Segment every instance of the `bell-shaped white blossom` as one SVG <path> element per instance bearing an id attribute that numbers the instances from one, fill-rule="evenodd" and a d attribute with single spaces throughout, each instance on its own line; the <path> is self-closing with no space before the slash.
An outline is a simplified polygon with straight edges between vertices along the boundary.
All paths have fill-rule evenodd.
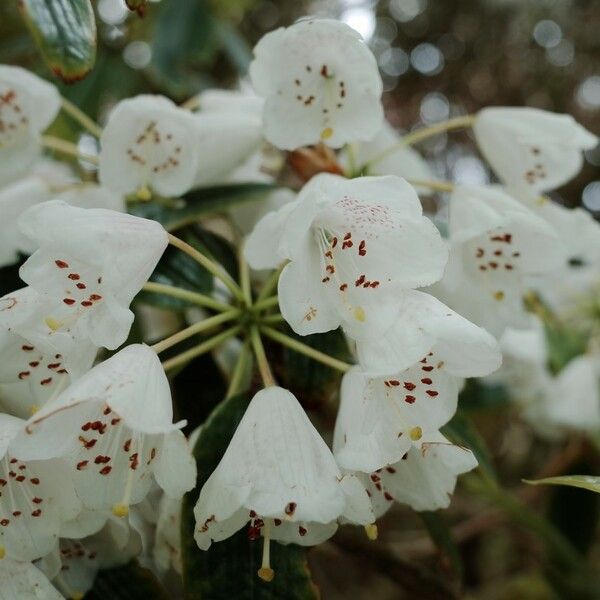
<path id="1" fill-rule="evenodd" d="M 473 129 L 478 146 L 486 159 L 502 182 L 517 189 L 534 191 L 538 193 L 554 189 L 567 182 L 579 172 L 583 163 L 582 151 L 596 147 L 598 138 L 586 130 L 569 115 L 563 115 L 532 108 L 516 107 L 488 107 L 477 113 Z"/>
<path id="2" fill-rule="evenodd" d="M 251 540 L 263 536 L 266 548 L 270 539 L 285 543 L 308 545 L 318 544 L 329 538 L 337 528 L 337 520 L 342 516 L 354 523 L 367 524 L 374 521 L 366 491 L 353 476 L 342 476 L 328 447 L 310 422 L 297 400 L 290 392 L 278 387 L 271 387 L 257 393 L 252 400 L 219 464 L 203 487 L 194 511 L 196 522 L 195 539 L 201 549 L 208 549 L 211 543 L 226 539 L 250 522 L 248 533 Z M 262 566 L 269 571 L 268 559 Z"/>
<path id="3" fill-rule="evenodd" d="M 446 371 L 457 377 L 481 377 L 494 371 L 501 365 L 501 353 L 496 339 L 486 331 L 462 317 L 431 295 L 417 290 L 407 290 L 398 294 L 393 301 L 396 315 L 385 331 L 367 332 L 356 340 L 356 350 L 361 368 L 372 376 L 395 374 L 414 365 L 428 356 L 435 355 L 429 362 L 441 364 Z"/>
<path id="4" fill-rule="evenodd" d="M 20 419 L 0 413 L 0 558 L 7 557 L 11 559 L 27 561 L 36 559 L 48 553 L 57 541 L 61 523 L 75 517 L 81 508 L 81 504 L 76 496 L 68 466 L 62 459 L 30 460 L 20 455 L 18 451 L 18 440 L 26 422 Z"/>
<path id="5" fill-rule="evenodd" d="M 47 307 L 44 320 L 40 325 L 56 331 L 68 330 L 75 338 L 91 340 L 95 345 L 113 349 L 125 342 L 134 316 L 128 305 L 150 276 L 168 243 L 167 232 L 156 222 L 104 209 L 80 209 L 59 201 L 51 201 L 32 207 L 22 216 L 20 223 L 24 233 L 39 247 L 20 269 L 21 278 L 43 297 Z"/>
<path id="6" fill-rule="evenodd" d="M 196 119 L 190 112 L 178 107 L 164 96 L 141 95 L 120 102 L 112 111 L 100 139 L 101 146 L 99 172 L 100 182 L 106 187 L 122 194 L 139 193 L 140 197 L 147 198 L 152 190 L 162 196 L 177 196 L 189 190 L 193 185 L 199 158 L 195 133 L 197 124 Z"/>
<path id="7" fill-rule="evenodd" d="M 20 67 L 0 65 L 0 185 L 16 179 L 25 174 L 39 155 L 41 147 L 41 134 L 52 122 L 60 109 L 61 101 L 59 93 L 53 85 Z"/>
<path id="8" fill-rule="evenodd" d="M 200 109 L 195 115 L 197 125 L 196 130 L 196 144 L 198 152 L 198 166 L 195 179 L 195 185 L 209 185 L 223 182 L 229 176 L 253 154 L 258 150 L 263 141 L 262 120 L 263 99 L 255 96 L 236 91 L 212 89 L 205 91 L 198 96 Z"/>
<path id="9" fill-rule="evenodd" d="M 131 345 L 95 367 L 76 381 L 54 400 L 49 402 L 29 420 L 26 431 L 19 439 L 19 447 L 23 456 L 62 456 L 69 466 L 78 495 L 86 508 L 112 510 L 118 516 L 127 515 L 129 506 L 142 501 L 149 491 L 153 478 L 168 495 L 178 498 L 194 486 L 195 466 L 185 438 L 179 429 L 185 422 L 173 424 L 170 389 L 158 357 L 145 345 Z"/>
<path id="10" fill-rule="evenodd" d="M 394 176 L 361 178 L 350 180 L 334 175 L 322 174 L 313 178 L 300 192 L 297 202 L 283 206 L 277 213 L 267 215 L 257 225 L 247 242 L 246 257 L 253 268 L 275 267 L 286 258 L 290 260 L 279 280 L 279 303 L 284 318 L 297 333 L 303 335 L 331 330 L 342 324 L 349 335 L 358 339 L 367 332 L 372 336 L 385 331 L 397 316 L 397 309 L 392 300 L 404 289 L 428 285 L 441 278 L 447 257 L 447 251 L 439 233 L 431 221 L 423 216 L 421 205 L 414 189 L 402 179 Z"/>
<path id="11" fill-rule="evenodd" d="M 418 511 L 430 511 L 448 507 L 456 485 L 457 476 L 475 468 L 478 463 L 472 452 L 467 448 L 453 444 L 438 432 L 432 432 L 413 444 L 400 461 L 368 474 L 357 475 L 365 485 L 371 499 L 375 515 L 379 517 L 387 511 L 394 501 L 405 504 Z"/>
<path id="12" fill-rule="evenodd" d="M 436 288 L 436 292 L 451 306 L 467 318 L 499 337 L 506 326 L 523 327 L 528 326 L 529 318 L 523 306 L 522 296 L 526 290 L 526 276 L 549 272 L 564 264 L 565 248 L 554 228 L 503 191 L 492 187 L 478 186 L 458 186 L 450 198 L 449 228 L 451 251 L 443 281 Z"/>
<path id="13" fill-rule="evenodd" d="M 336 460 L 345 470 L 370 472 L 396 462 L 417 442 L 424 436 L 432 435 L 450 420 L 455 413 L 462 377 L 487 375 L 500 365 L 501 357 L 499 346 L 491 335 L 446 309 L 446 313 L 438 314 L 427 309 L 427 305 L 441 304 L 431 297 L 429 301 L 419 301 L 414 305 L 421 314 L 416 316 L 407 311 L 403 316 L 403 324 L 415 320 L 414 330 L 424 329 L 438 336 L 429 347 L 425 347 L 420 359 L 401 369 L 383 376 L 375 377 L 356 366 L 343 376 L 341 391 L 341 403 L 336 424 Z M 373 349 L 381 355 L 393 352 L 394 344 L 411 345 L 415 336 L 408 325 L 393 327 L 388 337 L 399 339 L 391 344 L 382 344 Z M 390 357 L 382 355 L 381 361 L 384 365 Z M 376 353 L 371 361 L 377 366 Z"/>
<path id="14" fill-rule="evenodd" d="M 348 142 L 373 139 L 384 119 L 381 103 L 382 83 L 374 56 L 356 31 L 338 20 L 314 19 L 299 22 L 287 28 L 280 28 L 265 35 L 254 48 L 254 60 L 250 66 L 250 74 L 255 91 L 266 100 L 263 114 L 265 135 L 268 141 L 280 148 L 290 150 L 322 141 L 331 147 L 338 148 Z"/>
<path id="15" fill-rule="evenodd" d="M 22 561 L 15 561 L 7 558 L 0 561 L 0 600 L 64 600 L 64 598 L 50 582 L 40 569 L 30 562 Z"/>

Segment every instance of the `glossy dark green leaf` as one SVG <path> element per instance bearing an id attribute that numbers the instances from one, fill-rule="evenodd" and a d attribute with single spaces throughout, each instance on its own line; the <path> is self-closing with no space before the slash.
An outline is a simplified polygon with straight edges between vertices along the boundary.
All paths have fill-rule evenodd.
<path id="1" fill-rule="evenodd" d="M 470 449 L 478 460 L 480 469 L 489 480 L 496 481 L 497 477 L 493 464 L 491 456 L 483 438 L 479 433 L 473 424 L 471 419 L 467 416 L 459 409 L 450 422 L 441 429 L 442 433 L 448 437 L 453 443 L 464 446 Z"/>
<path id="2" fill-rule="evenodd" d="M 469 413 L 483 411 L 490 411 L 505 407 L 510 403 L 510 397 L 505 386 L 494 384 L 484 384 L 475 379 L 468 379 L 460 395 L 460 405 L 462 410 Z"/>
<path id="3" fill-rule="evenodd" d="M 162 257 L 150 278 L 152 282 L 168 285 L 199 293 L 208 294 L 213 290 L 213 276 L 205 269 L 190 257 L 174 247 L 169 246 Z M 140 302 L 171 310 L 183 310 L 195 305 L 187 301 L 163 294 L 142 291 L 135 299 Z"/>
<path id="4" fill-rule="evenodd" d="M 437 547 L 441 555 L 441 563 L 444 570 L 449 570 L 457 581 L 462 581 L 463 573 L 463 565 L 459 550 L 453 537 L 452 532 L 441 512 L 425 511 L 419 513 L 433 541 Z"/>
<path id="5" fill-rule="evenodd" d="M 243 203 L 258 201 L 266 197 L 268 193 L 277 188 L 273 184 L 247 183 L 205 188 L 195 190 L 185 195 L 181 200 L 169 202 L 157 202 L 153 201 L 144 203 L 137 202 L 130 205 L 129 212 L 138 216 L 159 221 L 168 231 L 173 231 L 193 223 L 206 216 L 224 211 Z"/>
<path id="6" fill-rule="evenodd" d="M 53 72 L 65 82 L 72 82 L 80 80 L 93 68 L 96 56 L 96 29 L 94 13 L 90 0 L 20 0 L 19 5 L 30 32 L 46 63 Z"/>
<path id="7" fill-rule="evenodd" d="M 183 99 L 192 95 L 202 87 L 202 77 L 197 67 L 208 66 L 215 56 L 220 46 L 220 42 L 216 33 L 216 20 L 212 13 L 210 2 L 206 0 L 178 0 L 162 2 L 159 11 L 152 43 L 152 71 L 159 84 L 167 88 L 171 96 Z"/>
<path id="8" fill-rule="evenodd" d="M 291 390 L 297 397 L 302 399 L 303 406 L 307 408 L 317 408 L 330 397 L 334 390 L 339 387 L 341 376 L 340 372 L 315 360 L 286 347 L 282 351 L 282 361 L 281 368 L 277 370 L 277 376 L 283 386 Z M 344 335 L 341 330 L 330 331 L 326 333 L 301 336 L 294 333 L 290 328 L 286 327 L 284 331 L 288 336 L 337 359 L 348 362 L 353 362 Z"/>
<path id="9" fill-rule="evenodd" d="M 21 264 L 25 261 L 24 255 L 18 262 L 13 265 L 4 266 L 0 268 L 0 297 L 8 293 L 26 286 L 19 276 L 19 271 Z"/>
<path id="10" fill-rule="evenodd" d="M 186 495 L 183 502 L 182 523 L 182 540 L 183 574 L 186 600 L 194 600 L 204 598 L 212 600 L 272 600 L 284 598 L 288 600 L 313 600 L 317 598 L 316 590 L 312 584 L 306 562 L 306 550 L 293 544 L 286 546 L 273 543 L 271 550 L 271 565 L 275 571 L 275 579 L 268 584 L 256 577 L 261 561 L 262 544 L 260 540 L 249 542 L 245 528 L 226 540 L 213 544 L 207 552 L 198 548 L 193 538 L 194 522 L 193 509 L 201 488 L 219 462 L 249 402 L 248 395 L 237 395 L 220 404 L 204 425 L 194 450 L 198 468 L 198 480 L 196 489 Z"/>
<path id="11" fill-rule="evenodd" d="M 136 560 L 124 566 L 99 572 L 95 580 L 93 588 L 85 595 L 85 600 L 169 600 L 171 597 L 152 572 L 140 566 Z"/>

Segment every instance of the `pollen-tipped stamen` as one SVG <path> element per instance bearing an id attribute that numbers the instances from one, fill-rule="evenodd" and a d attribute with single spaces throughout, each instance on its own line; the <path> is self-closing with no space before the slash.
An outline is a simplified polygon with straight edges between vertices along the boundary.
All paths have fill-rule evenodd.
<path id="1" fill-rule="evenodd" d="M 369 540 L 373 541 L 377 540 L 378 536 L 378 528 L 376 524 L 377 523 L 371 523 L 366 525 L 365 524 L 364 529 L 366 534 Z"/>
<path id="2" fill-rule="evenodd" d="M 258 571 L 258 577 L 266 582 L 271 582 L 275 575 L 274 571 L 270 566 L 270 523 L 268 519 L 265 519 L 264 525 L 262 529 L 263 541 L 263 546 L 262 563 L 261 567 Z"/>

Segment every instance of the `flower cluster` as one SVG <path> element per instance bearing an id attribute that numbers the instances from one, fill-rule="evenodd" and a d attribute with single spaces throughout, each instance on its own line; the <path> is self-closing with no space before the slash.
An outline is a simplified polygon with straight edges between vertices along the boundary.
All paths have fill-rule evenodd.
<path id="1" fill-rule="evenodd" d="M 548 373 L 544 333 L 524 298 L 531 289 L 558 305 L 556 277 L 571 282 L 574 259 L 585 262 L 588 282 L 597 278 L 600 229 L 585 211 L 567 209 L 542 196 L 578 173 L 584 152 L 598 141 L 570 117 L 532 109 L 492 107 L 447 122 L 445 130 L 467 126 L 500 182 L 493 185 L 455 185 L 439 180 L 410 144 L 445 129 L 415 131 L 401 138 L 383 118 L 381 79 L 373 55 L 354 29 L 336 21 L 312 19 L 270 32 L 257 44 L 249 71 L 253 93 L 207 90 L 182 107 L 161 96 L 142 95 L 116 103 L 98 137 L 98 155 L 79 157 L 97 164 L 98 183 L 85 182 L 60 163 L 39 156 L 42 147 L 78 154 L 77 150 L 41 136 L 61 107 L 56 88 L 21 69 L 0 66 L 0 211 L 0 265 L 10 265 L 27 255 L 18 273 L 26 286 L 0 297 L 0 569 L 3 591 L 47 586 L 46 598 L 54 598 L 54 586 L 74 598 L 91 587 L 97 570 L 127 561 L 141 552 L 143 528 L 137 525 L 144 507 L 157 513 L 154 561 L 158 571 L 181 570 L 179 523 L 182 496 L 195 487 L 196 467 L 180 421 L 175 423 L 167 371 L 236 336 L 246 337 L 235 369 L 231 369 L 232 393 L 241 391 L 244 352 L 251 346 L 265 387 L 254 394 L 218 465 L 199 491 L 193 536 L 202 551 L 245 528 L 250 541 L 263 538 L 262 580 L 271 581 L 270 541 L 312 546 L 331 538 L 340 524 L 359 524 L 374 539 L 377 519 L 397 501 L 421 512 L 448 507 L 458 476 L 477 467 L 475 455 L 442 429 L 455 415 L 464 379 L 491 375 L 508 358 L 493 380 L 516 381 L 530 418 L 553 426 L 600 428 L 598 339 L 589 336 L 586 355 L 577 355 L 558 373 Z M 277 189 L 258 206 L 229 208 L 228 221 L 246 236 L 240 259 L 240 284 L 220 265 L 155 222 L 126 212 L 141 203 L 170 201 L 200 187 L 252 181 L 284 184 L 284 163 L 296 173 L 291 189 Z M 261 334 L 343 371 L 331 449 L 292 392 L 277 386 L 266 359 Z M 151 347 L 129 341 L 135 315 L 129 306 L 142 289 L 196 302 L 213 314 Z M 149 281 L 170 242 L 223 284 L 210 296 Z M 313 350 L 299 339 L 340 329 L 356 363 L 351 365 Z M 230 320 L 235 326 L 161 364 L 157 353 Z M 431 190 L 449 192 L 447 228 L 439 215 L 425 214 L 420 198 Z M 578 393 L 576 416 L 557 393 Z M 283 321 L 294 331 L 296 338 L 268 326 Z M 262 306 L 281 310 L 262 321 Z M 191 441 L 203 444 L 201 431 Z"/>

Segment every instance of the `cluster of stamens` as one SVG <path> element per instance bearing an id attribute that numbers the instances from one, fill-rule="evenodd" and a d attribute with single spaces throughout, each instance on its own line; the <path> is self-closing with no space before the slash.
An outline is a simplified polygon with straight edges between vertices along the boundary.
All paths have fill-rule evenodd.
<path id="1" fill-rule="evenodd" d="M 44 500 L 39 494 L 40 478 L 35 474 L 31 474 L 26 464 L 13 457 L 5 456 L 2 465 L 0 462 L 0 528 L 6 528 L 15 520 L 25 516 L 36 518 L 42 517 L 43 512 L 42 507 Z"/>
<path id="2" fill-rule="evenodd" d="M 147 167 L 152 173 L 157 174 L 179 166 L 182 149 L 181 145 L 174 145 L 172 133 L 161 134 L 159 130 L 156 122 L 150 122 L 139 136 L 135 140 L 132 146 L 129 146 L 126 151 L 127 157 L 136 165 L 142 167 Z M 160 159 L 155 159 L 158 154 Z"/>

